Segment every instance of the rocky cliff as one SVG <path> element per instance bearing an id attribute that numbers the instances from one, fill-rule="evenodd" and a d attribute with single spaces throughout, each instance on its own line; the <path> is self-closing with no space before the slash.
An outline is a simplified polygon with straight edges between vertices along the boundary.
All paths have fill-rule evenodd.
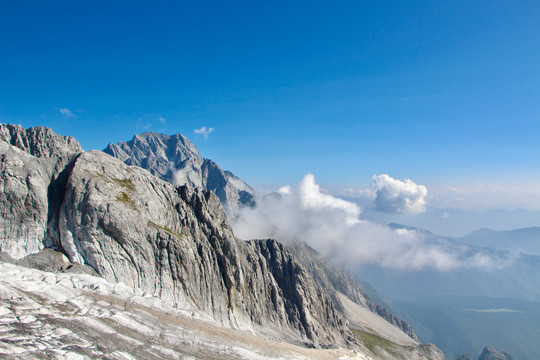
<path id="1" fill-rule="evenodd" d="M 128 166 L 119 160 L 99 151 L 76 153 L 80 147 L 71 148 L 71 139 L 65 147 L 57 141 L 64 139 L 42 129 L 28 131 L 45 138 L 36 157 L 33 153 L 34 146 L 22 146 L 23 150 L 10 144 L 20 133 L 21 128 L 2 126 L 2 134 L 10 130 L 13 136 L 0 142 L 2 154 L 2 234 L 0 251 L 14 259 L 21 259 L 51 247 L 67 255 L 70 262 L 88 265 L 107 280 L 121 282 L 157 295 L 167 304 L 183 308 L 197 308 L 225 326 L 242 329 L 250 329 L 295 341 L 303 341 L 322 346 L 336 344 L 344 346 L 355 343 L 342 315 L 336 311 L 332 301 L 317 285 L 309 274 L 299 265 L 285 248 L 273 240 L 245 242 L 235 239 L 219 200 L 214 194 L 186 186 L 176 187 L 153 176 L 141 168 Z M 57 147 L 62 149 L 54 156 Z"/>
<path id="2" fill-rule="evenodd" d="M 0 250 L 17 259 L 39 251 L 45 247 L 57 248 L 59 244 L 58 221 L 58 210 L 63 197 L 63 185 L 69 173 L 70 167 L 75 157 L 82 151 L 78 142 L 70 137 L 57 135 L 48 128 L 40 127 L 26 130 L 16 125 L 0 125 L 0 213 Z M 24 241 L 13 241 L 17 239 L 24 239 Z"/>
<path id="3" fill-rule="evenodd" d="M 367 295 L 359 284 L 348 274 L 322 259 L 316 251 L 303 242 L 295 242 L 287 245 L 290 251 L 294 253 L 296 258 L 308 271 L 319 285 L 327 291 L 341 311 L 343 311 L 343 305 L 338 294 L 342 294 L 357 304 L 366 308 L 385 319 L 389 323 L 399 328 L 413 340 L 419 341 L 418 337 L 408 323 L 397 317 L 384 307 L 372 301 Z"/>
<path id="4" fill-rule="evenodd" d="M 230 172 L 224 171 L 214 162 L 201 156 L 193 143 L 180 134 L 169 136 L 164 134 L 150 133 L 136 134 L 132 140 L 108 145 L 104 152 L 118 158 L 128 165 L 138 166 L 146 169 L 156 176 L 175 185 L 187 185 L 213 191 L 218 197 L 227 211 L 233 214 L 238 206 L 250 205 L 254 203 L 254 190 L 249 186 Z"/>

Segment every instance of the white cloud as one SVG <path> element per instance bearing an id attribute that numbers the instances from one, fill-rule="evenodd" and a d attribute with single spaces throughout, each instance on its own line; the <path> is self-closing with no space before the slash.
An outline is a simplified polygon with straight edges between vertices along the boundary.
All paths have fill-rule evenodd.
<path id="1" fill-rule="evenodd" d="M 374 175 L 372 184 L 376 189 L 376 196 L 373 205 L 376 210 L 384 212 L 397 213 L 420 213 L 425 211 L 427 188 L 423 185 L 419 185 L 408 179 L 401 181 L 393 178 L 386 174 Z"/>
<path id="2" fill-rule="evenodd" d="M 215 128 L 211 127 L 207 128 L 208 127 L 204 126 L 199 129 L 195 129 L 194 131 L 196 134 L 200 134 L 204 136 L 205 139 L 207 139 L 209 134 L 215 131 Z"/>
<path id="3" fill-rule="evenodd" d="M 470 248 L 459 245 L 451 244 L 444 240 L 435 241 L 414 230 L 394 229 L 365 220 L 359 220 L 361 210 L 358 205 L 323 193 L 312 175 L 308 173 L 298 185 L 281 187 L 277 192 L 258 198 L 254 208 L 246 207 L 240 209 L 237 217 L 232 222 L 233 230 L 238 237 L 245 239 L 254 239 L 275 238 L 284 242 L 297 240 L 304 241 L 332 261 L 342 265 L 357 266 L 367 264 L 376 264 L 384 267 L 403 269 L 419 269 L 428 267 L 443 270 L 447 270 L 460 267 L 485 267 L 496 266 L 500 263 L 485 255 L 471 252 Z"/>
<path id="4" fill-rule="evenodd" d="M 166 124 L 166 119 L 164 117 L 160 116 L 159 115 L 158 119 L 161 124 L 164 125 Z"/>
<path id="5" fill-rule="evenodd" d="M 59 111 L 65 118 L 77 117 L 76 116 L 72 111 L 67 108 L 60 108 Z"/>
<path id="6" fill-rule="evenodd" d="M 233 227 L 236 235 L 242 238 L 275 238 L 284 241 L 299 239 L 307 242 L 316 248 L 325 253 L 330 251 L 330 247 L 344 238 L 346 230 L 350 224 L 357 222 L 360 209 L 357 205 L 321 192 L 320 188 L 315 182 L 313 174 L 308 174 L 296 187 L 284 186 L 276 192 L 258 199 L 256 208 L 244 208 L 240 209 L 238 218 L 234 221 Z"/>

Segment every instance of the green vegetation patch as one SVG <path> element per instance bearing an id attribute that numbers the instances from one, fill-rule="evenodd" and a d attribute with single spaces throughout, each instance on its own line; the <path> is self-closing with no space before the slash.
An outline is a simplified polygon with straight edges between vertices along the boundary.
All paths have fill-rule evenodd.
<path id="1" fill-rule="evenodd" d="M 117 184 L 130 191 L 135 191 L 135 185 L 134 185 L 132 180 L 130 179 L 123 179 L 109 178 Z"/>
<path id="2" fill-rule="evenodd" d="M 139 211 L 135 203 L 132 199 L 128 193 L 134 192 L 136 188 L 132 180 L 130 179 L 120 179 L 114 178 L 105 174 L 94 171 L 86 171 L 96 177 L 108 184 L 115 184 L 119 186 L 125 190 L 120 193 L 116 198 L 116 202 L 117 201 L 124 203 L 130 206 L 133 210 Z"/>
<path id="3" fill-rule="evenodd" d="M 182 232 L 178 233 L 171 229 L 163 226 L 161 226 L 151 221 L 148 221 L 148 226 L 151 226 L 159 230 L 165 231 L 166 232 L 182 240 L 184 239 L 184 235 Z"/>
<path id="4" fill-rule="evenodd" d="M 400 346 L 392 342 L 374 334 L 358 329 L 350 328 L 354 335 L 356 339 L 375 355 L 381 355 L 379 350 L 384 350 L 384 351 L 393 355 L 397 359 L 402 359 L 403 355 L 398 351 L 397 352 L 397 347 L 406 348 L 409 348 L 407 347 Z"/>
<path id="5" fill-rule="evenodd" d="M 111 184 L 115 184 L 119 185 L 125 189 L 129 191 L 135 191 L 135 185 L 134 185 L 132 180 L 130 179 L 120 179 L 114 178 L 99 172 L 92 171 L 91 174 L 101 179 L 105 182 Z"/>
<path id="6" fill-rule="evenodd" d="M 121 194 L 117 196 L 116 200 L 127 204 L 135 210 L 138 211 L 138 209 L 135 203 L 129 196 L 126 192 L 122 192 Z"/>

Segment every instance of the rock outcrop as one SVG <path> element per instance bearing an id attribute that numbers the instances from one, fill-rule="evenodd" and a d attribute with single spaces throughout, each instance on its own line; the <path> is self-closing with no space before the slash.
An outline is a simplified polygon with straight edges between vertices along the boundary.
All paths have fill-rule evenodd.
<path id="1" fill-rule="evenodd" d="M 138 166 L 146 169 L 156 176 L 175 185 L 187 185 L 213 191 L 219 198 L 227 212 L 234 214 L 238 206 L 251 206 L 254 202 L 254 190 L 248 185 L 230 172 L 224 171 L 214 162 L 201 156 L 194 144 L 179 133 L 171 136 L 151 132 L 135 135 L 133 139 L 127 142 L 120 142 L 116 144 L 110 144 L 103 151 L 121 160 L 128 165 Z"/>
<path id="2" fill-rule="evenodd" d="M 495 348 L 490 346 L 486 346 L 479 357 L 479 360 L 512 360 L 512 357 L 506 353 L 499 350 Z"/>
<path id="3" fill-rule="evenodd" d="M 102 278 L 78 274 L 54 273 L 25 268 L 0 262 L 0 359 L 5 360 L 38 359 L 130 359 L 153 360 L 251 360 L 255 359 L 274 360 L 324 360 L 333 359 L 366 360 L 365 356 L 359 355 L 357 350 L 337 349 L 311 349 L 282 342 L 262 339 L 254 334 L 223 328 L 192 310 L 185 311 L 168 307 L 157 298 L 121 284 L 108 282 Z"/>
<path id="4" fill-rule="evenodd" d="M 82 152 L 79 142 L 72 137 L 59 135 L 53 132 L 50 128 L 42 127 L 37 127 L 26 129 L 19 125 L 5 124 L 0 124 L 0 140 L 16 147 L 19 149 L 39 158 L 48 157 L 62 158 L 69 157 Z"/>
<path id="5" fill-rule="evenodd" d="M 472 360 L 471 356 L 467 354 L 463 354 L 465 355 L 461 355 L 457 356 L 455 360 Z"/>
<path id="6" fill-rule="evenodd" d="M 82 151 L 78 142 L 70 137 L 57 135 L 48 128 L 40 127 L 26 130 L 17 125 L 0 125 L 0 251 L 15 259 L 20 259 L 27 255 L 35 253 L 46 247 L 57 248 L 59 244 L 58 221 L 58 211 L 63 195 L 63 187 L 69 172 L 70 165 L 78 154 Z M 13 239 L 25 239 L 18 242 Z"/>

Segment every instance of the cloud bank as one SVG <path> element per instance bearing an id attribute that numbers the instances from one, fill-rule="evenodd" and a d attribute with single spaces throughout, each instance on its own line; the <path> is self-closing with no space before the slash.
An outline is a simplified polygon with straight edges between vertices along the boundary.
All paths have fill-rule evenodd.
<path id="1" fill-rule="evenodd" d="M 331 252 L 333 247 L 344 239 L 350 226 L 358 221 L 360 209 L 357 205 L 321 192 L 320 188 L 316 183 L 313 175 L 309 174 L 295 187 L 287 186 L 280 188 L 277 192 L 258 199 L 256 207 L 252 208 L 241 208 L 236 219 L 233 223 L 234 232 L 238 237 L 246 239 L 255 238 L 274 238 L 284 241 L 301 240 L 306 242 L 324 254 Z"/>
<path id="2" fill-rule="evenodd" d="M 265 238 L 275 238 L 284 242 L 298 240 L 306 242 L 327 258 L 341 265 L 354 266 L 373 264 L 388 268 L 417 270 L 424 268 L 433 268 L 443 271 L 463 267 L 494 267 L 502 265 L 500 261 L 474 251 L 470 248 L 452 243 L 440 238 L 434 238 L 414 230 L 394 229 L 365 220 L 360 219 L 361 208 L 355 204 L 324 193 L 316 183 L 313 175 L 307 174 L 298 185 L 281 187 L 277 192 L 259 198 L 254 208 L 245 207 L 239 210 L 237 218 L 231 222 L 236 236 L 244 239 Z M 382 184 L 404 184 L 414 189 L 419 197 L 401 195 L 401 198 L 413 198 L 418 200 L 413 201 L 397 200 L 392 201 L 417 209 L 426 192 L 425 187 L 411 183 L 403 182 L 381 175 Z M 396 196 L 382 195 L 391 200 Z"/>
<path id="3" fill-rule="evenodd" d="M 401 181 L 393 178 L 385 174 L 373 176 L 372 184 L 376 189 L 376 196 L 373 205 L 376 210 L 384 212 L 395 213 L 420 213 L 425 211 L 427 188 L 423 185 L 419 185 L 408 179 Z"/>

